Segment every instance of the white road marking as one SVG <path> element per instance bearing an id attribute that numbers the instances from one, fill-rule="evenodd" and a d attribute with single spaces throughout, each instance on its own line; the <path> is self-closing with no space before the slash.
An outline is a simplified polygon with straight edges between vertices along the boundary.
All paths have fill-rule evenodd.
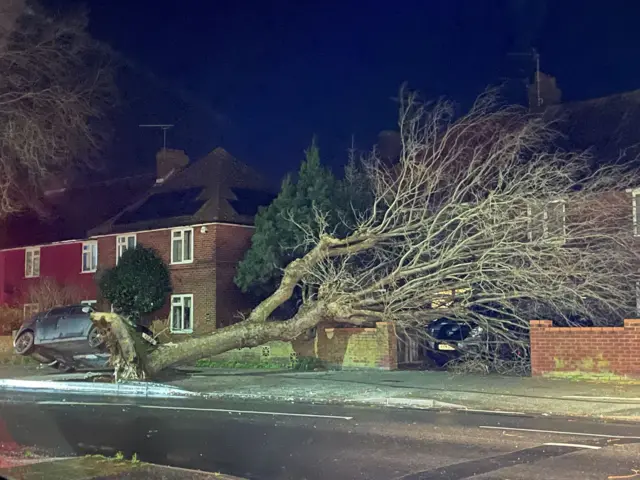
<path id="1" fill-rule="evenodd" d="M 551 446 L 571 447 L 587 449 L 592 449 L 596 450 L 601 448 L 600 446 L 596 446 L 580 444 L 560 443 L 545 443 L 542 445 Z"/>
<path id="2" fill-rule="evenodd" d="M 477 409 L 466 408 L 459 410 L 462 411 L 466 412 L 483 413 L 504 414 L 511 415 L 526 415 L 526 413 L 524 412 L 509 411 L 493 410 Z"/>
<path id="3" fill-rule="evenodd" d="M 76 402 L 54 401 L 42 401 L 37 404 L 46 405 L 74 405 L 97 406 L 106 406 L 133 407 L 151 409 L 176 410 L 214 412 L 259 415 L 285 416 L 334 419 L 353 420 L 352 416 L 340 416 L 286 412 L 275 412 L 247 410 L 238 410 L 207 408 L 183 407 L 148 405 L 142 405 L 118 403 L 98 402 Z"/>
<path id="4" fill-rule="evenodd" d="M 588 396 L 574 395 L 572 396 L 562 396 L 561 398 L 571 399 L 588 400 L 619 400 L 633 402 L 639 402 L 640 398 L 636 397 L 620 397 L 598 396 Z"/>
<path id="5" fill-rule="evenodd" d="M 289 416 L 319 418 L 341 419 L 348 420 L 352 420 L 354 417 L 346 416 L 336 416 L 328 415 L 310 414 L 286 412 L 272 412 L 264 411 L 242 410 L 219 409 L 211 408 L 178 407 L 147 405 L 140 405 L 141 408 L 175 410 L 198 411 L 205 411 L 229 413 L 249 414 L 260 415 Z"/>
<path id="6" fill-rule="evenodd" d="M 96 406 L 116 406 L 121 407 L 128 406 L 130 407 L 135 405 L 123 403 L 98 402 L 84 402 L 62 401 L 39 401 L 38 404 L 41 405 L 73 405 Z"/>
<path id="7" fill-rule="evenodd" d="M 538 433 L 543 433 L 563 435 L 580 436 L 607 438 L 632 439 L 640 439 L 640 437 L 635 436 L 615 435 L 600 434 L 577 432 L 560 431 L 548 430 L 534 429 L 520 428 L 506 427 L 492 426 L 479 426 L 479 428 L 486 429 L 516 431 Z"/>

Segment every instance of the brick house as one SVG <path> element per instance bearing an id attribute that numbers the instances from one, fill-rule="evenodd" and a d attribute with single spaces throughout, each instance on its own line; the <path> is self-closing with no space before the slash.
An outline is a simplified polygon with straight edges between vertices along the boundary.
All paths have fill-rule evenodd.
<path id="1" fill-rule="evenodd" d="M 41 308 L 30 300 L 32 288 L 46 279 L 70 289 L 73 302 L 95 304 L 108 309 L 109 305 L 100 297 L 94 280 L 100 269 L 115 266 L 122 251 L 138 243 L 156 249 L 170 268 L 174 292 L 163 309 L 149 316 L 148 320 L 159 318 L 173 320 L 169 326 L 174 333 L 204 333 L 233 322 L 237 312 L 252 307 L 251 303 L 234 285 L 235 268 L 249 246 L 253 230 L 253 218 L 259 206 L 269 204 L 274 197 L 273 189 L 261 175 L 219 147 L 194 163 L 183 152 L 169 150 L 159 153 L 156 159 L 157 171 L 153 174 L 91 182 L 76 186 L 56 185 L 45 192 L 44 196 L 27 211 L 12 215 L 0 224 L 0 304 L 22 308 L 26 317 Z"/>
<path id="2" fill-rule="evenodd" d="M 86 232 L 98 222 L 108 219 L 151 187 L 156 175 L 141 175 L 122 179 L 97 181 L 77 186 L 58 185 L 54 188 L 48 189 L 31 209 L 10 216 L 0 223 L 0 304 L 21 308 L 25 317 L 38 310 L 39 306 L 30 299 L 32 289 L 45 280 L 66 286 L 76 302 L 96 303 L 97 295 L 93 272 L 97 261 L 97 253 L 87 241 Z"/>
<path id="3" fill-rule="evenodd" d="M 90 230 L 88 234 L 99 252 L 97 269 L 113 267 L 126 249 L 139 244 L 154 248 L 170 267 L 173 292 L 165 307 L 149 316 L 148 321 L 155 319 L 168 319 L 170 332 L 174 334 L 206 333 L 234 322 L 237 313 L 251 308 L 252 303 L 234 284 L 236 265 L 250 245 L 250 239 L 253 233 L 253 218 L 260 206 L 269 204 L 274 197 L 269 184 L 259 173 L 237 160 L 220 147 L 201 159 L 190 164 L 182 152 L 175 151 L 159 152 L 157 159 L 158 178 L 155 185 L 141 198 L 104 223 Z"/>

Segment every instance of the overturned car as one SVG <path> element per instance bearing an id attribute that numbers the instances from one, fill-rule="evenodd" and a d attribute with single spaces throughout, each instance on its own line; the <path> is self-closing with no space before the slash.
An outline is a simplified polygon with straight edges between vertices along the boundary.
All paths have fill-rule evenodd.
<path id="1" fill-rule="evenodd" d="M 38 313 L 24 321 L 14 338 L 14 351 L 19 355 L 30 356 L 39 362 L 64 371 L 69 371 L 79 368 L 108 368 L 110 356 L 106 347 L 105 340 L 100 331 L 91 320 L 91 315 L 94 311 L 91 306 L 81 304 L 57 307 Z M 150 330 L 143 326 L 130 324 L 142 334 L 142 338 L 152 346 L 157 346 L 157 341 Z"/>

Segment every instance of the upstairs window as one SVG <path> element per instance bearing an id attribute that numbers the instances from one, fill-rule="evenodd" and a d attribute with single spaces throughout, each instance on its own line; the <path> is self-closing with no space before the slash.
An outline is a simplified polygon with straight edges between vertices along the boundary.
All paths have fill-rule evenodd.
<path id="1" fill-rule="evenodd" d="M 34 248 L 27 248 L 25 251 L 25 277 L 38 277 L 40 273 L 40 250 L 39 246 Z"/>
<path id="2" fill-rule="evenodd" d="M 191 263 L 193 260 L 193 231 L 192 227 L 187 229 L 180 229 L 172 230 L 171 235 L 172 248 L 171 249 L 171 264 Z"/>
<path id="3" fill-rule="evenodd" d="M 566 208 L 564 200 L 558 200 L 549 202 L 543 205 L 529 205 L 527 211 L 529 223 L 528 238 L 531 241 L 543 239 L 560 239 L 564 240 L 566 236 Z"/>
<path id="4" fill-rule="evenodd" d="M 116 241 L 116 249 L 117 247 L 116 256 L 116 264 L 118 263 L 119 259 L 126 250 L 133 248 L 135 248 L 137 241 L 135 233 L 128 235 L 121 235 L 117 236 Z"/>
<path id="5" fill-rule="evenodd" d="M 82 246 L 82 273 L 88 273 L 97 271 L 98 257 L 98 247 L 97 242 L 94 241 L 90 242 L 84 242 Z"/>

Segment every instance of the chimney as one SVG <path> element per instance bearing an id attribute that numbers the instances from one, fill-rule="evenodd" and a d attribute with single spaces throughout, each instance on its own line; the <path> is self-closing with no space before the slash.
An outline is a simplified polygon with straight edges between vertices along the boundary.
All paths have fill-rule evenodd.
<path id="1" fill-rule="evenodd" d="M 533 83 L 528 86 L 529 108 L 533 111 L 539 111 L 549 106 L 561 103 L 562 92 L 557 85 L 556 78 L 539 71 Z"/>
<path id="2" fill-rule="evenodd" d="M 156 155 L 157 176 L 156 183 L 160 184 L 167 180 L 172 174 L 180 170 L 189 163 L 189 158 L 183 150 L 169 149 L 160 149 Z"/>

